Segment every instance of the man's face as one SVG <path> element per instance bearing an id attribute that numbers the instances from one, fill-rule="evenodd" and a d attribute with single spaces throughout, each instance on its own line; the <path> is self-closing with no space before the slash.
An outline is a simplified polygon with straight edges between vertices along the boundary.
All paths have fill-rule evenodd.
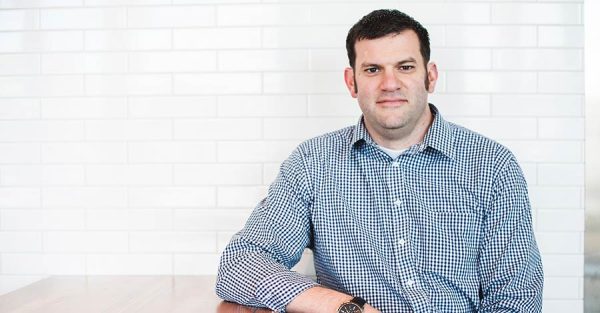
<path id="1" fill-rule="evenodd" d="M 431 63 L 426 66 L 421 55 L 418 37 L 411 29 L 397 34 L 392 34 L 384 37 L 371 40 L 361 40 L 355 43 L 356 58 L 355 63 L 355 69 L 347 68 L 345 72 L 345 80 L 352 97 L 356 98 L 363 113 L 366 126 L 369 131 L 385 137 L 396 134 L 401 137 L 410 134 L 417 124 L 428 119 L 430 115 L 427 98 L 428 92 L 433 92 L 437 78 L 437 70 L 435 64 Z M 429 82 L 427 89 L 425 80 Z M 403 139 L 401 138 L 387 138 L 391 139 Z"/>

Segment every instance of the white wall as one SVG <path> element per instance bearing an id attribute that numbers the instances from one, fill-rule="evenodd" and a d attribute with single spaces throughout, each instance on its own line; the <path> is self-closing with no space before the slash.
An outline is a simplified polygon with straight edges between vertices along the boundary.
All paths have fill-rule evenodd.
<path id="1" fill-rule="evenodd" d="M 395 7 L 412 15 L 430 28 L 433 56 L 442 72 L 436 95 L 431 99 L 447 118 L 473 128 L 511 147 L 523 165 L 529 184 L 538 241 L 543 254 L 546 276 L 544 312 L 581 312 L 583 263 L 583 6 L 581 1 L 396 1 L 392 2 L 352 1 L 315 1 L 105 0 L 0 0 L 0 294 L 50 275 L 69 274 L 215 274 L 219 253 L 235 230 L 239 229 L 274 177 L 280 163 L 300 140 L 354 123 L 360 111 L 345 90 L 341 74 L 347 63 L 344 47 L 346 31 L 361 16 L 376 8 Z"/>

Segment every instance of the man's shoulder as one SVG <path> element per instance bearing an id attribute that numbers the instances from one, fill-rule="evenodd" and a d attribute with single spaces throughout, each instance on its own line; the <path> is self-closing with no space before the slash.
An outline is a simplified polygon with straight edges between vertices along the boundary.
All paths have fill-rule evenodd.
<path id="1" fill-rule="evenodd" d="M 452 131 L 454 149 L 459 157 L 468 159 L 477 158 L 490 158 L 490 161 L 510 158 L 514 157 L 509 148 L 495 140 L 480 133 L 458 124 L 450 122 L 447 123 Z"/>
<path id="2" fill-rule="evenodd" d="M 316 153 L 320 154 L 335 153 L 339 153 L 341 148 L 347 147 L 351 147 L 354 134 L 355 126 L 350 126 L 320 135 L 306 140 L 299 145 L 299 149 L 309 154 Z"/>

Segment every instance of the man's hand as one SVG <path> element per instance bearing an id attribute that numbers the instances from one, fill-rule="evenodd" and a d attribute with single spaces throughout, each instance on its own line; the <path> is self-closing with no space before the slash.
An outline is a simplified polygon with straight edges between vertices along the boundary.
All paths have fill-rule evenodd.
<path id="1" fill-rule="evenodd" d="M 305 313 L 309 312 L 322 313 L 336 313 L 340 305 L 351 300 L 353 297 L 346 294 L 322 287 L 317 286 L 309 289 L 300 294 L 286 306 L 286 311 L 290 313 Z M 368 304 L 365 304 L 364 313 L 381 313 L 379 311 Z"/>

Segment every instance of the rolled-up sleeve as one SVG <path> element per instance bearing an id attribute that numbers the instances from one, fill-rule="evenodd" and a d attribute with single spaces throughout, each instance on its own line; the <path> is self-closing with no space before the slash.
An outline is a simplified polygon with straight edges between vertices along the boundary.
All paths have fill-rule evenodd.
<path id="1" fill-rule="evenodd" d="M 305 248 L 311 246 L 311 229 L 310 218 L 311 188 L 301 150 L 297 149 L 282 165 L 278 176 L 269 189 L 266 198 L 261 201 L 254 210 L 243 229 L 234 236 L 222 254 L 217 278 L 216 291 L 222 299 L 246 305 L 267 307 L 278 312 L 284 312 L 286 305 L 302 292 L 316 285 L 314 281 L 303 275 L 290 270 L 300 259 Z"/>

